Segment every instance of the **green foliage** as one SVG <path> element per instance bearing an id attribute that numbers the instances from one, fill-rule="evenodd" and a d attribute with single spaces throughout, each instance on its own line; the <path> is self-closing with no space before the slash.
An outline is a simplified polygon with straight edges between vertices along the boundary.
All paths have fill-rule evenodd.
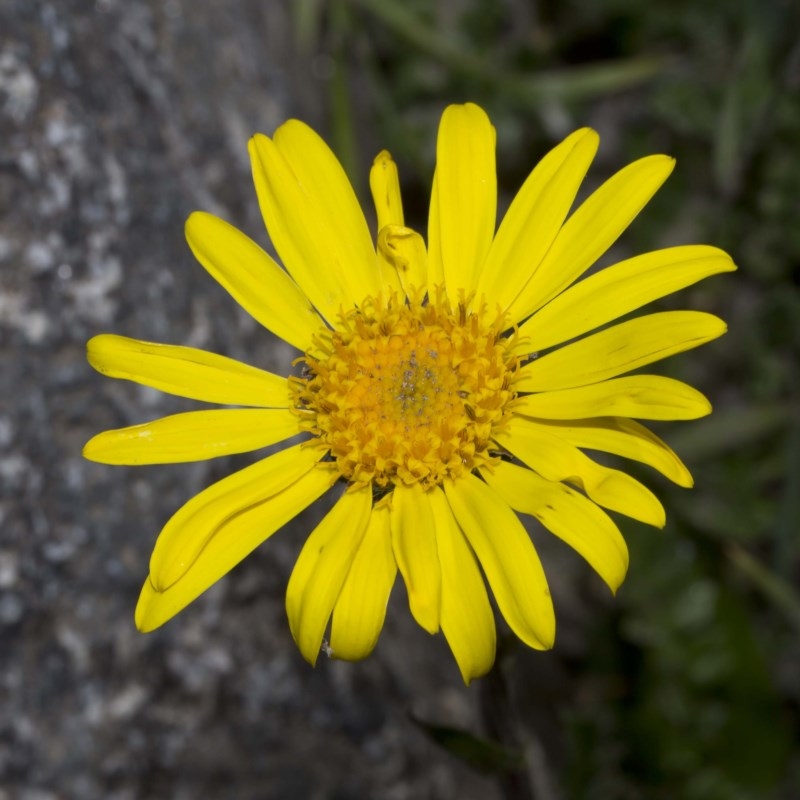
<path id="1" fill-rule="evenodd" d="M 524 761 L 521 753 L 491 740 L 457 728 L 425 721 L 412 714 L 409 719 L 417 726 L 433 741 L 457 758 L 467 763 L 473 768 L 485 773 L 497 773 L 520 772 L 524 766 Z"/>

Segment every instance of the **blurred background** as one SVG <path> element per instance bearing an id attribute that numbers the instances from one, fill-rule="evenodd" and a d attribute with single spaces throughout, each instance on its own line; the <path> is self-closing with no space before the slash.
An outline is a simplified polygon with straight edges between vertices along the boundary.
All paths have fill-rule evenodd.
<path id="1" fill-rule="evenodd" d="M 800 336 L 800 8 L 794 0 L 676 0 L 668 4 L 618 0 L 296 0 L 59 0 L 0 0 L 0 800 L 215 798 L 446 800 L 672 798 L 739 800 L 800 798 L 800 425 L 798 395 Z M 183 239 L 183 220 L 198 207 L 221 215 L 269 248 L 249 178 L 246 139 L 296 116 L 314 125 L 331 142 L 368 208 L 366 179 L 373 156 L 386 146 L 399 163 L 408 222 L 424 231 L 438 120 L 448 102 L 483 104 L 497 128 L 501 209 L 545 151 L 577 126 L 595 126 L 603 139 L 585 191 L 638 156 L 663 151 L 679 159 L 674 174 L 604 262 L 678 243 L 710 243 L 730 251 L 740 272 L 710 279 L 661 305 L 718 312 L 731 326 L 723 340 L 664 364 L 660 371 L 690 381 L 712 398 L 716 412 L 707 420 L 659 429 L 692 469 L 697 487 L 681 491 L 650 471 L 632 469 L 662 498 L 669 514 L 664 532 L 620 520 L 631 550 L 630 576 L 615 599 L 573 551 L 531 525 L 551 582 L 560 626 L 556 648 L 544 655 L 503 640 L 493 674 L 464 688 L 444 642 L 414 626 L 398 584 L 376 654 L 362 664 L 304 663 L 292 643 L 282 606 L 286 581 L 302 542 L 325 509 L 312 507 L 166 627 L 145 637 L 134 630 L 133 611 L 155 537 L 170 515 L 194 493 L 257 456 L 178 466 L 115 469 L 82 461 L 80 448 L 92 434 L 191 407 L 188 403 L 94 374 L 84 360 L 85 340 L 102 331 L 205 348 L 283 372 L 295 354 L 260 329 L 193 260 Z"/>

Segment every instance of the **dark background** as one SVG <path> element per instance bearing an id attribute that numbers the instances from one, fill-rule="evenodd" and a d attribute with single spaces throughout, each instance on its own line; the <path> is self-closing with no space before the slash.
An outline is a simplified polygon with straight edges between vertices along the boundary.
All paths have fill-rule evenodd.
<path id="1" fill-rule="evenodd" d="M 796 2 L 579 0 L 565 2 L 374 0 L 165 0 L 0 1 L 0 800 L 183 798 L 460 798 L 674 798 L 740 800 L 799 797 L 798 716 L 800 709 L 800 422 L 797 415 L 800 342 L 800 16 Z M 183 241 L 183 220 L 196 208 L 217 212 L 268 247 L 249 177 L 246 138 L 296 116 L 312 124 L 332 142 L 367 206 L 366 173 L 376 151 L 387 146 L 399 162 L 409 222 L 424 230 L 438 119 L 447 102 L 481 102 L 497 127 L 501 206 L 507 203 L 537 159 L 565 133 L 588 123 L 603 140 L 587 188 L 640 155 L 666 151 L 679 159 L 672 178 L 608 257 L 615 259 L 674 243 L 711 243 L 731 251 L 741 271 L 712 279 L 661 304 L 717 312 L 731 325 L 727 337 L 663 367 L 707 392 L 717 410 L 709 420 L 659 429 L 693 469 L 695 490 L 677 490 L 653 473 L 635 470 L 665 501 L 669 522 L 661 533 L 622 520 L 632 554 L 629 578 L 614 600 L 577 555 L 532 527 L 552 585 L 560 628 L 555 651 L 541 655 L 503 641 L 496 671 L 466 689 L 441 637 L 431 638 L 413 624 L 398 584 L 379 647 L 366 663 L 306 665 L 293 646 L 283 608 L 285 584 L 304 537 L 325 510 L 314 506 L 161 631 L 144 637 L 133 629 L 133 611 L 157 531 L 186 498 L 252 458 L 134 469 L 84 463 L 80 447 L 93 433 L 188 408 L 191 404 L 93 373 L 83 358 L 86 338 L 103 331 L 201 347 L 284 372 L 294 354 L 247 317 L 195 262 Z"/>

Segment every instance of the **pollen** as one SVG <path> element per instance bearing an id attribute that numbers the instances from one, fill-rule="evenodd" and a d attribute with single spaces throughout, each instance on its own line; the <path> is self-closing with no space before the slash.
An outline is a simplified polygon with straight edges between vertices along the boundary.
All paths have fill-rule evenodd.
<path id="1" fill-rule="evenodd" d="M 493 432 L 506 421 L 520 359 L 513 355 L 514 336 L 504 338 L 505 320 L 502 314 L 490 314 L 484 305 L 472 310 L 464 298 L 454 308 L 439 290 L 434 302 L 399 299 L 398 295 L 366 299 L 359 307 L 341 314 L 336 330 L 324 330 L 317 338 L 313 355 L 305 354 L 303 376 L 290 379 L 295 409 L 301 419 L 301 426 L 315 437 L 311 444 L 324 448 L 344 479 L 356 486 L 371 484 L 384 488 L 394 484 L 434 486 L 494 460 L 490 448 Z"/>

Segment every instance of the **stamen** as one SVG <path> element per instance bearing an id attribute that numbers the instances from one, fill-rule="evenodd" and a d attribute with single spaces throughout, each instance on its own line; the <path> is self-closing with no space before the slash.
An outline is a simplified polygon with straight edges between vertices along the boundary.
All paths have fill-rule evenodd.
<path id="1" fill-rule="evenodd" d="M 424 303 L 417 299 L 406 302 L 394 295 L 384 298 L 366 298 L 361 307 L 342 314 L 337 330 L 324 332 L 314 344 L 321 356 L 305 355 L 301 376 L 290 380 L 301 425 L 316 437 L 314 444 L 329 453 L 344 479 L 354 483 L 385 488 L 396 483 L 434 485 L 494 460 L 488 449 L 493 430 L 503 424 L 515 394 L 512 388 L 520 360 L 513 355 L 508 339 L 502 338 L 505 321 L 500 313 L 489 319 L 484 306 L 470 311 L 470 299 L 461 298 L 454 312 L 440 289 L 435 292 L 435 302 Z M 324 349 L 319 347 L 323 338 L 328 340 Z"/>

